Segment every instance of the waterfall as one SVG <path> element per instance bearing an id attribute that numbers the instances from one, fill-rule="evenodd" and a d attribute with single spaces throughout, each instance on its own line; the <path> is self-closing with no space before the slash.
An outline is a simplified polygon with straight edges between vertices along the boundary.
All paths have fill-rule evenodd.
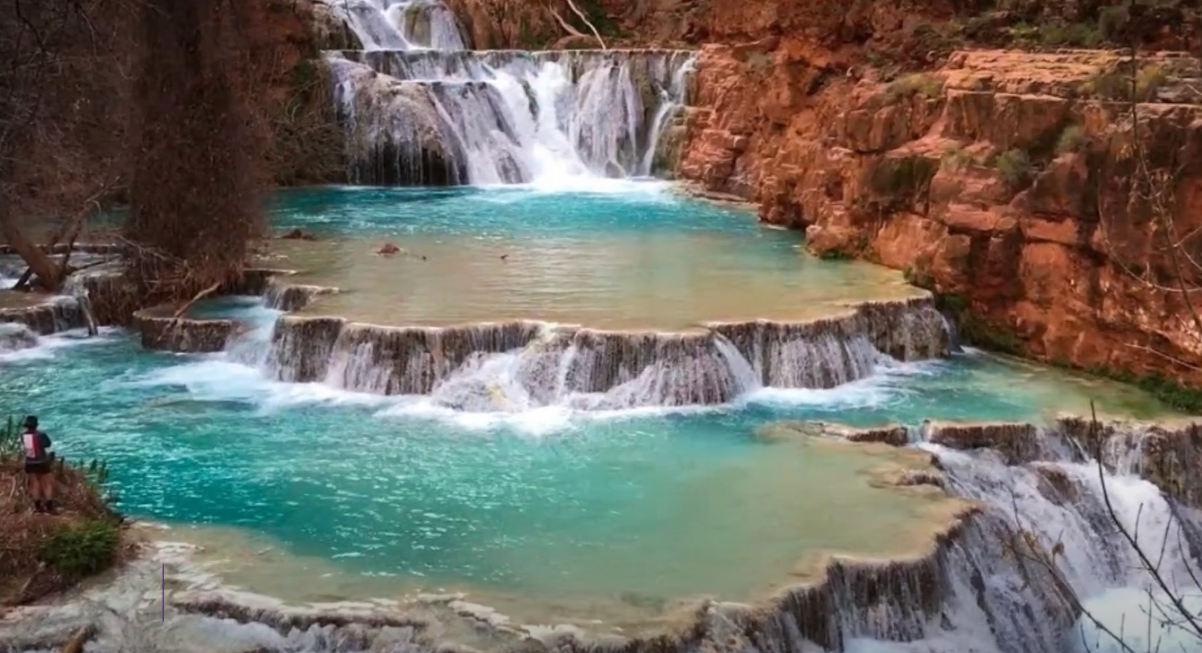
<path id="1" fill-rule="evenodd" d="M 669 145 L 664 138 L 686 100 L 689 75 L 696 59 L 694 53 L 674 50 L 476 51 L 466 49 L 453 15 L 439 0 L 371 0 L 352 4 L 331 1 L 330 7 L 356 33 L 365 50 L 327 52 L 324 57 L 335 81 L 335 97 L 346 136 L 349 181 L 364 184 L 415 185 L 507 184 L 585 176 L 623 177 L 651 175 L 664 167 L 657 152 Z"/>
<path id="2" fill-rule="evenodd" d="M 758 387 L 829 388 L 870 376 L 878 364 L 894 360 L 922 360 L 946 354 L 948 339 L 942 318 L 927 299 L 866 303 L 846 315 L 809 322 L 787 323 L 765 321 L 714 324 L 690 332 L 674 333 L 599 330 L 521 321 L 445 327 L 388 327 L 351 323 L 339 318 L 283 315 L 275 324 L 268 351 L 262 358 L 269 377 L 286 382 L 321 382 L 338 388 L 385 395 L 429 395 L 436 404 L 464 411 L 512 411 L 551 405 L 564 405 L 587 410 L 721 404 Z M 269 291 L 269 302 L 301 306 L 320 289 Z"/>

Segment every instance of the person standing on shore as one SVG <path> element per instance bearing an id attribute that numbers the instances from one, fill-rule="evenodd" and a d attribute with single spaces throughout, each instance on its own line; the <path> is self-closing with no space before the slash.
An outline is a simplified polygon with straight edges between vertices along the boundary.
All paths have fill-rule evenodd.
<path id="1" fill-rule="evenodd" d="M 22 445 L 25 455 L 25 472 L 28 479 L 29 492 L 34 504 L 35 512 L 54 514 L 54 487 L 53 464 L 54 454 L 50 451 L 52 443 L 48 435 L 38 429 L 38 420 L 36 416 L 26 416 L 22 438 Z"/>

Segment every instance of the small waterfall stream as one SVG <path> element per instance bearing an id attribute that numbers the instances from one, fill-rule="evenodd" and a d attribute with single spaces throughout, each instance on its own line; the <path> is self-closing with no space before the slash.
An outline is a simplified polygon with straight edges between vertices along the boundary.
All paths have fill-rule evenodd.
<path id="1" fill-rule="evenodd" d="M 468 50 L 452 13 L 439 0 L 376 0 L 352 4 L 332 1 L 330 6 L 359 38 L 365 50 L 329 52 L 324 55 L 336 82 L 336 98 L 346 135 L 349 163 L 348 177 L 352 183 L 400 185 L 479 185 L 534 182 L 550 183 L 569 177 L 644 177 L 663 170 L 661 145 L 686 99 L 688 76 L 696 59 L 692 52 L 661 50 L 592 50 L 541 52 Z"/>

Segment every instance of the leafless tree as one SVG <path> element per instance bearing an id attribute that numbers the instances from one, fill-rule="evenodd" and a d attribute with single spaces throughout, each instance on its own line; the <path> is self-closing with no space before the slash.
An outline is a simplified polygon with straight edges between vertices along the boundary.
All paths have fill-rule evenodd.
<path id="1" fill-rule="evenodd" d="M 33 243 L 32 233 L 57 220 L 60 224 L 49 237 L 52 242 L 73 241 L 87 216 L 102 206 L 121 179 L 125 156 L 123 135 L 129 74 L 129 38 L 124 32 L 136 0 L 5 0 L 0 3 L 0 235 L 23 257 L 41 287 L 55 289 L 67 271 Z"/>

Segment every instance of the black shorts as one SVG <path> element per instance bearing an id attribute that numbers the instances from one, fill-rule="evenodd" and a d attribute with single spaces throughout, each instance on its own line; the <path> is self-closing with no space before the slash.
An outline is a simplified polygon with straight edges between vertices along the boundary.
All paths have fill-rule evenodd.
<path id="1" fill-rule="evenodd" d="M 27 461 L 25 464 L 25 473 L 29 475 L 41 475 L 50 474 L 52 471 L 52 464 L 50 461 L 32 462 Z"/>

